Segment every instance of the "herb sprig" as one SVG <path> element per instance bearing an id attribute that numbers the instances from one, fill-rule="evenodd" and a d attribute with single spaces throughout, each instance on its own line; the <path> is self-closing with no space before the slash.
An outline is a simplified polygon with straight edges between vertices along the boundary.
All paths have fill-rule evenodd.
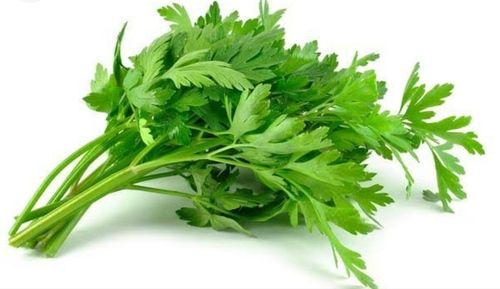
<path id="1" fill-rule="evenodd" d="M 206 14 L 193 23 L 184 7 L 178 4 L 159 8 L 158 13 L 170 23 L 170 30 L 130 59 L 132 64 L 127 67 L 120 54 L 126 26 L 119 32 L 111 73 L 101 64 L 97 65 L 90 92 L 84 99 L 91 109 L 107 114 L 107 128 L 103 134 L 77 150 L 60 163 L 46 178 L 16 220 L 10 232 L 10 245 L 17 247 L 38 248 L 48 256 L 54 256 L 91 205 L 109 194 L 127 189 L 184 198 L 193 202 L 192 207 L 180 208 L 176 213 L 190 225 L 221 230 L 229 229 L 252 235 L 243 225 L 249 222 L 265 222 L 279 215 L 288 214 L 292 227 L 304 223 L 310 231 L 316 229 L 330 241 L 335 261 L 340 259 L 348 274 L 352 274 L 365 286 L 377 288 L 360 255 L 343 244 L 336 233 L 339 229 L 354 234 L 366 234 L 379 227 L 374 215 L 379 208 L 394 202 L 381 185 L 373 182 L 374 173 L 367 170 L 365 160 L 373 153 L 400 163 L 407 179 L 407 194 L 411 193 L 414 180 L 402 157 L 407 154 L 418 160 L 416 151 L 422 144 L 431 150 L 435 166 L 438 191 L 424 190 L 425 200 L 440 201 L 444 209 L 451 212 L 450 203 L 454 197 L 461 199 L 467 197 L 458 179 L 465 171 L 451 151 L 457 145 L 472 154 L 483 154 L 484 150 L 473 132 L 463 130 L 470 124 L 470 117 L 456 116 L 437 118 L 434 108 L 443 105 L 453 88 L 451 84 L 436 85 L 429 89 L 419 82 L 419 64 L 414 67 L 406 86 L 398 114 L 386 111 L 377 103 L 386 93 L 386 86 L 368 66 L 378 55 L 355 56 L 349 67 L 339 68 L 336 54 L 320 55 L 315 41 L 302 45 L 285 46 L 284 29 L 277 24 L 284 11 L 270 12 L 267 2 L 260 2 L 260 17 L 241 21 L 236 11 L 225 17 L 221 16 L 218 4 L 214 1 Z M 144 182 L 181 175 L 190 187 L 187 191 L 174 191 L 167 188 L 149 186 Z M 65 170 L 69 172 L 46 204 L 38 204 L 49 185 Z M 250 171 L 254 183 L 242 182 L 238 175 Z"/>

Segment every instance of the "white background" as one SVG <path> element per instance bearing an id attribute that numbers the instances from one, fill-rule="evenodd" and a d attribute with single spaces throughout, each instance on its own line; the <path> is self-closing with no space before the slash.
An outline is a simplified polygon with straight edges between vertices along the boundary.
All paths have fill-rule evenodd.
<path id="1" fill-rule="evenodd" d="M 343 271 L 334 268 L 328 242 L 322 236 L 307 233 L 304 228 L 292 229 L 278 222 L 267 225 L 249 226 L 259 238 L 190 227 L 176 217 L 174 211 L 185 203 L 166 197 L 133 192 L 124 192 L 105 198 L 90 210 L 63 248 L 58 258 L 46 259 L 27 251 L 10 248 L 7 244 L 7 231 L 14 215 L 20 211 L 40 181 L 60 159 L 103 130 L 105 117 L 88 110 L 81 99 L 87 92 L 96 61 L 110 66 L 116 34 L 125 20 L 129 22 L 123 45 L 123 55 L 132 55 L 169 27 L 154 11 L 169 1 L 99 1 L 1 0 L 0 5 L 0 234 L 0 287 L 17 288 L 137 288 L 360 288 L 355 280 L 346 278 Z M 443 214 L 436 205 L 422 201 L 419 191 L 435 184 L 432 163 L 424 150 L 421 164 L 411 164 L 418 184 L 411 200 L 404 199 L 404 181 L 399 166 L 374 158 L 370 161 L 372 169 L 381 172 L 377 178 L 397 200 L 396 204 L 382 210 L 378 218 L 385 228 L 362 238 L 340 234 L 345 243 L 363 253 L 369 272 L 382 288 L 499 288 L 500 230 L 499 151 L 500 7 L 493 1 L 271 1 L 272 8 L 288 8 L 282 24 L 286 29 L 288 43 L 318 39 L 323 52 L 337 52 L 345 64 L 358 49 L 360 53 L 379 52 L 382 57 L 375 66 L 380 78 L 388 81 L 389 93 L 383 102 L 386 108 L 394 110 L 398 107 L 403 86 L 414 62 L 421 61 L 423 81 L 430 83 L 450 81 L 456 84 L 455 94 L 442 111 L 448 114 L 468 114 L 474 117 L 472 128 L 478 132 L 487 152 L 486 156 L 474 157 L 459 153 L 468 172 L 462 181 L 469 195 L 467 200 L 453 203 L 456 214 Z M 257 15 L 257 1 L 227 1 L 220 1 L 223 11 L 238 9 L 244 17 Z M 205 11 L 210 1 L 183 1 L 190 14 L 195 17 Z"/>

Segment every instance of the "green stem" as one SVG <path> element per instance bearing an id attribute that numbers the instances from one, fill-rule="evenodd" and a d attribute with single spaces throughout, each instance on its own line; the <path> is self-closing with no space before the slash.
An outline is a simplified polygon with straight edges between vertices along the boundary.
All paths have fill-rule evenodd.
<path id="1" fill-rule="evenodd" d="M 241 217 L 241 216 L 228 211 L 217 206 L 213 204 L 200 199 L 196 199 L 195 201 L 206 206 L 207 207 L 211 208 L 214 210 L 232 217 L 240 219 Z"/>
<path id="2" fill-rule="evenodd" d="M 62 201 L 58 201 L 60 202 L 53 203 L 33 210 L 25 214 L 24 218 L 21 222 L 21 224 L 25 223 L 45 215 L 53 210 L 59 206 L 64 202 Z M 16 216 L 16 220 L 20 218 L 20 216 Z"/>
<path id="3" fill-rule="evenodd" d="M 96 181 L 104 172 L 108 167 L 110 160 L 110 158 L 109 158 L 105 161 L 96 169 L 85 178 L 74 185 L 69 195 L 73 195 L 77 194 L 78 191 L 82 191 L 82 188 L 85 188 Z"/>
<path id="4" fill-rule="evenodd" d="M 231 149 L 249 147 L 255 147 L 251 144 L 230 144 L 232 145 L 225 146 L 221 148 L 210 153 L 209 156 L 210 157 L 220 153 Z"/>
<path id="5" fill-rule="evenodd" d="M 226 132 L 217 132 L 204 128 L 193 125 L 186 125 L 188 128 L 196 130 L 202 132 L 210 134 L 216 136 L 218 136 L 223 135 L 228 133 Z"/>
<path id="6" fill-rule="evenodd" d="M 77 187 L 84 187 L 79 182 L 85 172 L 95 160 L 101 156 L 121 135 L 118 135 L 102 142 L 87 152 L 80 160 L 58 189 L 50 199 L 48 204 L 59 203 L 66 194 L 68 190 L 72 187 L 71 191 L 67 195 L 68 198 L 75 194 L 79 191 Z M 54 236 L 59 235 L 58 232 L 66 227 L 70 222 L 62 222 L 49 230 L 48 232 L 44 233 L 38 246 L 42 248 L 50 244 Z M 102 171 L 106 166 L 109 160 L 109 158 L 83 181 L 88 181 L 94 177 L 100 175 Z M 33 221 L 37 222 L 38 220 Z"/>
<path id="7" fill-rule="evenodd" d="M 206 158 L 211 161 L 222 163 L 233 165 L 246 168 L 253 170 L 257 168 L 260 168 L 260 166 L 253 165 L 245 163 L 239 161 L 235 161 L 229 160 L 225 158 L 221 157 L 217 157 L 209 156 L 211 157 Z"/>
<path id="8" fill-rule="evenodd" d="M 167 195 L 172 196 L 180 197 L 189 199 L 193 199 L 196 196 L 192 194 L 176 191 L 158 188 L 149 187 L 145 186 L 137 185 L 130 185 L 124 188 L 126 189 L 135 190 L 148 192 Z"/>
<path id="9" fill-rule="evenodd" d="M 114 174 L 107 179 L 98 183 L 94 186 L 70 199 L 57 208 L 34 223 L 29 227 L 10 238 L 10 244 L 16 247 L 20 246 L 25 242 L 43 233 L 62 220 L 71 216 L 76 213 L 81 209 L 87 206 L 111 192 L 122 184 L 127 182 L 137 176 L 137 174 L 141 172 L 141 168 L 134 167 L 126 169 Z"/>
<path id="10" fill-rule="evenodd" d="M 136 185 L 131 185 L 125 188 L 127 189 L 136 190 L 147 192 L 162 194 L 166 195 L 186 198 L 194 201 L 204 205 L 213 209 L 221 213 L 234 217 L 239 218 L 240 216 L 218 207 L 214 205 L 199 198 L 199 196 L 182 192 L 157 188 L 148 187 Z"/>
<path id="11" fill-rule="evenodd" d="M 45 255 L 49 257 L 52 257 L 56 255 L 62 245 L 76 226 L 90 206 L 89 206 L 79 212 L 68 221 L 63 221 L 59 224 L 52 227 L 45 235 L 49 236 L 45 238 L 40 245 Z M 74 191 L 70 192 L 70 196 L 78 194 L 80 192 L 84 191 L 91 186 L 104 178 L 108 175 L 110 170 L 115 172 L 123 167 L 118 166 L 119 169 L 113 168 L 112 163 L 110 158 L 109 158 L 104 162 L 80 183 L 76 186 Z"/>
<path id="12" fill-rule="evenodd" d="M 65 194 L 72 185 L 79 180 L 84 173 L 91 164 L 108 149 L 109 144 L 104 144 L 108 141 L 97 145 L 93 148 L 87 152 L 87 153 L 76 165 L 71 172 L 58 189 L 50 199 L 48 204 L 52 203 L 57 202 L 62 199 Z"/>
<path id="13" fill-rule="evenodd" d="M 47 245 L 52 239 L 60 230 L 64 228 L 67 223 L 66 224 L 66 221 L 57 224 L 51 228 L 52 229 L 46 232 L 46 233 L 41 235 L 36 238 L 38 242 L 37 243 L 37 247 L 40 248 L 44 249 Z"/>
<path id="14" fill-rule="evenodd" d="M 152 150 L 157 146 L 165 141 L 166 138 L 167 140 L 168 134 L 166 134 L 164 135 L 159 137 L 151 144 L 145 147 L 132 161 L 130 165 L 130 166 L 134 166 L 140 163 L 148 153 Z"/>
<path id="15" fill-rule="evenodd" d="M 63 225 L 63 227 L 56 232 L 52 238 L 48 241 L 43 249 L 44 254 L 49 257 L 54 257 L 57 253 L 64 242 L 88 209 L 88 207 L 79 212 L 67 223 Z"/>
<path id="16" fill-rule="evenodd" d="M 27 241 L 45 232 L 54 225 L 71 216 L 101 198 L 127 184 L 157 169 L 170 164 L 188 161 L 194 161 L 208 158 L 206 155 L 197 155 L 198 152 L 207 150 L 213 147 L 223 144 L 225 142 L 219 138 L 212 140 L 207 140 L 189 147 L 182 148 L 158 159 L 133 167 L 129 167 L 120 171 L 115 173 L 67 201 L 53 211 L 41 218 L 31 226 L 11 237 L 9 241 L 12 246 L 18 247 Z"/>
<path id="17" fill-rule="evenodd" d="M 82 210 L 67 223 L 62 226 L 58 226 L 55 231 L 57 233 L 52 233 L 49 240 L 45 240 L 45 245 L 43 251 L 46 256 L 51 257 L 55 256 L 66 239 L 71 232 L 83 216 L 86 211 L 87 211 L 88 207 Z M 199 202 L 221 213 L 235 217 L 240 217 L 237 215 L 222 209 L 209 203 L 199 199 L 194 200 L 198 196 L 182 192 L 158 188 L 154 188 L 145 186 L 137 185 L 130 185 L 124 188 L 127 189 L 140 191 L 185 198 Z"/>
<path id="18" fill-rule="evenodd" d="M 23 222 L 25 215 L 30 212 L 37 203 L 47 188 L 56 177 L 70 164 L 88 150 L 109 137 L 114 135 L 125 128 L 129 125 L 122 125 L 104 134 L 90 142 L 86 144 L 74 152 L 65 159 L 55 167 L 52 171 L 44 180 L 31 198 L 14 223 L 9 232 L 9 235 L 12 236 L 17 233 Z"/>
<path id="19" fill-rule="evenodd" d="M 180 173 L 177 171 L 173 170 L 173 171 L 164 172 L 162 173 L 158 173 L 147 175 L 136 180 L 136 183 L 139 183 L 151 180 L 168 177 L 175 176 L 179 175 Z"/>

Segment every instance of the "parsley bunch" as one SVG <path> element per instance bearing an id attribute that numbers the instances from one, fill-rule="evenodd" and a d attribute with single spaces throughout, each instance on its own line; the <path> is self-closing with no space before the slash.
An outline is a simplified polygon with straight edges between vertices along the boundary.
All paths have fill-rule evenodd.
<path id="1" fill-rule="evenodd" d="M 401 156 L 407 154 L 417 160 L 416 149 L 423 145 L 429 148 L 433 156 L 437 180 L 437 191 L 424 190 L 424 199 L 440 202 L 446 211 L 451 211 L 450 203 L 454 197 L 461 199 L 466 197 L 458 178 L 465 171 L 451 151 L 457 145 L 472 154 L 484 154 L 483 149 L 474 132 L 461 132 L 471 122 L 470 117 L 454 116 L 436 119 L 434 109 L 443 104 L 452 91 L 452 84 L 436 85 L 429 89 L 419 83 L 418 64 L 412 71 L 404 92 L 399 113 L 392 113 L 382 109 L 378 102 L 386 92 L 385 82 L 378 80 L 375 71 L 366 68 L 378 55 L 355 56 L 349 67 L 339 68 L 336 54 L 320 56 L 316 42 L 286 47 L 283 29 L 277 25 L 283 10 L 271 13 L 266 2 L 260 2 L 260 17 L 242 21 L 236 11 L 222 18 L 217 3 L 213 3 L 206 14 L 192 23 L 185 8 L 177 4 L 158 9 L 159 14 L 171 23 L 170 30 L 130 59 L 132 65 L 125 65 L 120 54 L 125 27 L 119 32 L 111 72 L 98 63 L 90 92 L 84 99 L 91 109 L 107 114 L 107 128 L 103 134 L 72 153 L 51 172 L 16 219 L 10 233 L 10 245 L 41 249 L 47 256 L 54 256 L 91 204 L 112 193 L 129 189 L 189 199 L 194 205 L 177 210 L 177 214 L 190 225 L 218 230 L 230 229 L 252 235 L 243 225 L 249 222 L 265 222 L 279 215 L 288 214 L 291 227 L 304 223 L 310 231 L 315 229 L 328 238 L 336 261 L 341 260 L 348 274 L 352 274 L 365 286 L 376 288 L 375 282 L 365 273 L 366 266 L 360 255 L 343 244 L 335 232 L 340 229 L 355 234 L 367 234 L 378 227 L 374 217 L 378 208 L 393 203 L 392 198 L 371 180 L 375 174 L 366 169 L 365 160 L 373 153 L 400 163 L 405 173 L 410 194 L 414 181 Z M 182 192 L 156 186 L 148 186 L 145 182 L 180 175 L 192 189 Z M 36 205 L 48 187 L 64 171 L 69 171 L 45 205 Z M 252 182 L 244 182 L 238 174 L 251 173 Z"/>

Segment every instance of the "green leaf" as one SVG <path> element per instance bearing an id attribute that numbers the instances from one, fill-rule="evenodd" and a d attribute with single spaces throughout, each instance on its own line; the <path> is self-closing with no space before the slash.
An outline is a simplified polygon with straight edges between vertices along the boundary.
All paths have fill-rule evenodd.
<path id="1" fill-rule="evenodd" d="M 90 108 L 96 111 L 101 112 L 110 113 L 115 110 L 118 105 L 122 92 L 120 88 L 117 85 L 114 77 L 108 75 L 107 70 L 100 64 L 96 65 L 96 70 L 94 78 L 91 83 L 91 93 L 84 98 L 84 100 Z"/>
<path id="2" fill-rule="evenodd" d="M 284 115 L 282 115 L 275 120 L 264 132 L 258 134 L 248 135 L 245 139 L 253 145 L 259 150 L 269 153 L 282 154 L 301 153 L 326 148 L 331 146 L 331 142 L 327 139 L 329 129 L 326 127 L 320 127 L 312 131 L 302 132 L 305 126 L 305 124 L 303 120 L 299 118 L 290 118 Z"/>
<path id="3" fill-rule="evenodd" d="M 429 190 L 424 190 L 422 194 L 423 195 L 423 199 L 429 202 L 436 202 L 440 201 L 440 199 L 438 195 L 433 192 Z"/>
<path id="4" fill-rule="evenodd" d="M 130 91 L 131 90 L 135 87 L 140 84 L 142 77 L 142 75 L 140 71 L 135 69 L 131 69 L 133 70 L 128 70 L 123 82 L 123 87 L 126 91 Z"/>
<path id="5" fill-rule="evenodd" d="M 317 179 L 309 176 L 302 172 L 293 171 L 289 170 L 280 170 L 277 172 L 279 176 L 293 183 L 300 184 L 303 189 L 307 189 L 310 195 L 317 199 L 322 201 L 326 203 L 332 202 L 338 205 L 344 205 L 348 204 L 347 196 L 351 195 L 355 191 L 358 189 L 358 185 L 345 183 L 339 186 L 324 182 Z"/>
<path id="6" fill-rule="evenodd" d="M 222 22 L 222 17 L 220 14 L 220 9 L 218 3 L 214 1 L 210 6 L 208 11 L 205 16 L 206 17 L 199 17 L 196 23 L 200 28 L 202 28 L 209 24 L 216 25 Z"/>
<path id="7" fill-rule="evenodd" d="M 208 225 L 210 221 L 210 214 L 205 210 L 197 208 L 182 208 L 176 211 L 176 212 L 180 219 L 188 221 L 188 224 L 193 226 L 200 227 L 204 227 Z"/>
<path id="8" fill-rule="evenodd" d="M 169 137 L 169 139 L 171 139 L 175 140 L 178 144 L 185 145 L 189 145 L 191 142 L 191 130 L 186 126 L 185 122 L 182 118 L 181 116 L 176 114 L 171 118 L 168 119 L 167 124 L 165 128 Z"/>
<path id="9" fill-rule="evenodd" d="M 319 181 L 338 186 L 347 183 L 356 183 L 370 179 L 370 175 L 364 171 L 364 167 L 354 162 L 337 162 L 341 156 L 340 152 L 334 150 L 330 150 L 324 152 L 308 161 L 300 162 L 293 162 L 286 165 L 285 168 L 291 170 L 301 173 Z"/>
<path id="10" fill-rule="evenodd" d="M 465 172 L 464 168 L 459 164 L 459 159 L 447 152 L 454 146 L 448 143 L 436 146 L 429 146 L 432 151 L 436 170 L 436 174 L 438 190 L 438 194 L 437 195 L 441 201 L 444 209 L 449 212 L 453 212 L 449 205 L 452 199 L 450 192 L 455 196 L 460 199 L 466 198 L 466 193 L 464 192 L 458 176 L 464 174 Z M 424 198 L 432 200 L 430 192 L 424 193 Z"/>
<path id="11" fill-rule="evenodd" d="M 404 106 L 412 99 L 417 99 L 421 97 L 423 95 L 424 91 L 424 86 L 416 86 L 419 81 L 419 70 L 420 66 L 418 62 L 414 67 L 412 71 L 405 87 L 399 112 L 401 112 Z"/>
<path id="12" fill-rule="evenodd" d="M 156 97 L 154 92 L 150 90 L 148 84 L 142 84 L 133 88 L 127 92 L 127 96 L 131 104 L 140 109 L 149 112 L 154 113 L 159 111 L 158 106 L 162 105 L 161 101 Z"/>
<path id="13" fill-rule="evenodd" d="M 233 69 L 237 70 L 245 74 L 247 78 L 258 83 L 272 78 L 276 76 L 274 70 L 287 58 L 284 54 L 284 50 L 279 48 L 283 42 L 284 34 L 283 29 L 278 28 L 274 28 L 257 33 L 253 30 L 260 29 L 256 18 L 243 24 L 234 21 L 232 34 L 218 40 L 211 49 L 213 52 L 212 60 L 216 60 L 230 63 Z M 215 28 L 213 29 L 215 36 L 220 31 Z M 216 37 L 207 37 L 209 40 Z"/>
<path id="14" fill-rule="evenodd" d="M 118 102 L 118 98 L 115 97 L 115 94 L 109 95 L 110 94 L 100 93 L 91 93 L 85 97 L 84 96 L 84 100 L 90 108 L 96 111 L 101 112 L 110 113 L 116 106 Z"/>
<path id="15" fill-rule="evenodd" d="M 199 167 L 193 167 L 190 171 L 192 177 L 196 188 L 196 190 L 200 195 L 203 191 L 203 186 L 212 169 L 213 168 L 207 167 L 203 167 L 205 168 Z"/>
<path id="16" fill-rule="evenodd" d="M 258 194 L 249 189 L 243 188 L 239 188 L 234 192 L 230 192 L 224 191 L 214 195 L 215 201 L 222 207 L 227 210 L 233 210 L 238 209 L 244 207 L 249 208 L 253 208 L 266 205 L 275 199 L 271 193 L 262 193 Z"/>
<path id="17" fill-rule="evenodd" d="M 143 77 L 143 81 L 146 83 L 152 82 L 155 78 L 159 76 L 163 70 L 165 65 L 165 60 L 167 56 L 169 45 L 171 38 L 171 34 L 165 34 L 157 39 L 149 46 L 143 49 L 140 54 L 139 54 L 131 59 L 135 65 L 136 69 L 142 73 Z"/>
<path id="18" fill-rule="evenodd" d="M 269 101 L 267 98 L 270 92 L 271 86 L 269 85 L 259 84 L 261 85 L 256 86 L 251 93 L 247 89 L 241 94 L 240 99 L 233 116 L 231 127 L 228 131 L 235 137 L 233 138 L 238 139 L 243 135 L 257 129 L 263 125 L 264 118 L 267 116 L 269 107 Z"/>
<path id="19" fill-rule="evenodd" d="M 230 218 L 223 216 L 209 213 L 207 210 L 201 207 L 196 208 L 182 208 L 176 211 L 177 215 L 183 220 L 188 221 L 188 224 L 193 226 L 200 227 L 205 227 L 210 225 L 214 230 L 221 231 L 230 229 L 250 236 L 254 236 L 251 232 L 242 227 L 238 222 Z"/>
<path id="20" fill-rule="evenodd" d="M 269 12 L 269 6 L 267 0 L 261 0 L 259 6 L 260 15 L 261 21 L 265 29 L 268 30 L 274 28 L 277 23 L 280 19 L 286 10 L 282 9 L 272 13 Z"/>
<path id="21" fill-rule="evenodd" d="M 442 161 L 443 165 L 451 171 L 455 173 L 460 175 L 465 174 L 465 172 L 464 168 L 460 165 L 459 160 L 458 158 L 447 152 L 452 149 L 453 145 L 450 143 L 446 143 L 438 146 L 435 146 L 433 151 L 439 158 Z"/>
<path id="22" fill-rule="evenodd" d="M 387 193 L 381 192 L 382 186 L 378 185 L 374 185 L 366 188 L 361 188 L 353 193 L 352 198 L 356 201 L 359 206 L 368 216 L 373 217 L 377 210 L 377 206 L 383 207 L 388 205 L 394 202 L 394 201 Z"/>
<path id="23" fill-rule="evenodd" d="M 360 122 L 374 110 L 374 103 L 378 100 L 379 96 L 378 84 L 376 79 L 376 75 L 374 71 L 371 70 L 360 74 L 353 79 L 347 82 L 343 89 L 334 97 L 334 106 L 332 111 L 348 122 Z"/>
<path id="24" fill-rule="evenodd" d="M 281 115 L 280 117 L 276 118 L 274 122 L 263 132 L 259 134 L 250 135 L 245 138 L 250 142 L 259 144 L 270 143 L 275 143 L 283 141 L 295 136 L 299 133 L 304 129 L 305 125 L 304 121 L 299 118 L 293 117 L 288 117 L 285 115 Z"/>
<path id="25" fill-rule="evenodd" d="M 325 208 L 326 218 L 338 226 L 350 233 L 355 235 L 359 233 L 360 234 L 367 234 L 373 231 L 376 227 L 373 225 L 368 223 L 361 217 L 359 213 L 355 208 L 351 206 L 340 207 L 329 207 Z"/>
<path id="26" fill-rule="evenodd" d="M 183 95 L 176 101 L 172 104 L 173 108 L 181 112 L 184 112 L 189 110 L 193 107 L 197 107 L 202 106 L 208 103 L 208 102 L 204 95 L 197 89 L 192 89 L 187 92 Z"/>
<path id="27" fill-rule="evenodd" d="M 407 137 L 409 132 L 407 128 L 405 127 L 402 119 L 398 116 L 390 115 L 388 111 L 379 112 L 375 110 L 378 113 L 374 113 L 367 117 L 364 123 L 374 134 L 372 136 L 382 145 L 389 143 L 391 146 L 396 147 L 400 152 L 411 152 L 418 161 L 418 158 L 413 153 L 413 147 L 410 139 Z"/>
<path id="28" fill-rule="evenodd" d="M 288 210 L 289 215 L 290 223 L 292 227 L 297 227 L 299 224 L 299 207 L 296 201 L 289 201 Z"/>
<path id="29" fill-rule="evenodd" d="M 282 190 L 282 188 L 286 187 L 286 183 L 285 183 L 284 179 L 276 175 L 275 174 L 272 170 L 258 169 L 254 169 L 253 171 L 257 178 L 265 185 L 269 188 L 273 190 L 278 191 Z"/>
<path id="30" fill-rule="evenodd" d="M 126 27 L 127 27 L 127 23 L 125 23 L 122 28 L 118 35 L 117 40 L 115 46 L 114 56 L 113 69 L 113 74 L 115 78 L 116 82 L 118 86 L 121 86 L 122 81 L 122 77 L 121 72 L 123 65 L 121 55 L 121 46 Z"/>
<path id="31" fill-rule="evenodd" d="M 136 69 L 128 70 L 128 71 L 123 82 L 123 86 L 126 92 L 127 97 L 131 104 L 141 110 L 152 113 L 156 113 L 161 110 L 157 107 L 163 104 L 163 103 L 158 96 L 157 98 L 156 92 L 152 90 L 149 83 L 141 83 L 143 77 L 141 72 Z"/>
<path id="32" fill-rule="evenodd" d="M 189 31 L 192 27 L 191 21 L 188 14 L 187 10 L 179 4 L 175 3 L 170 6 L 166 6 L 159 9 L 158 10 L 159 15 L 163 17 L 163 18 L 171 23 L 170 27 L 177 32 L 182 32 Z"/>
<path id="33" fill-rule="evenodd" d="M 282 154 L 303 153 L 322 149 L 327 148 L 331 146 L 331 142 L 327 138 L 329 129 L 326 127 L 320 127 L 312 131 L 309 131 L 301 133 L 285 141 L 281 142 L 274 143 L 268 142 L 261 142 L 257 137 L 257 142 L 253 143 L 255 147 L 264 151 L 277 154 Z"/>
<path id="34" fill-rule="evenodd" d="M 352 273 L 363 285 L 375 289 L 377 287 L 372 278 L 363 272 L 366 268 L 365 262 L 362 259 L 360 254 L 344 246 L 338 239 L 328 224 L 327 219 L 327 214 L 321 204 L 310 198 L 300 200 L 299 205 L 307 225 L 311 229 L 316 226 L 323 235 L 327 236 L 330 241 L 335 260 L 337 260 L 336 254 L 338 254 L 344 265 L 348 273 Z"/>
<path id="35" fill-rule="evenodd" d="M 141 138 L 146 145 L 150 145 L 154 143 L 154 139 L 151 133 L 151 130 L 145 125 L 147 125 L 147 121 L 144 119 L 140 119 L 139 122 L 139 130 Z"/>
<path id="36" fill-rule="evenodd" d="M 441 201 L 445 211 L 452 212 L 449 204 L 452 200 L 452 194 L 460 199 L 466 198 L 466 195 L 462 187 L 458 176 L 465 172 L 458 159 L 449 152 L 454 145 L 459 145 L 472 154 L 484 154 L 484 150 L 481 144 L 477 140 L 477 135 L 472 132 L 463 132 L 459 130 L 464 128 L 470 124 L 471 118 L 464 116 L 450 116 L 437 121 L 432 121 L 432 119 L 437 113 L 431 109 L 444 104 L 446 98 L 450 96 L 454 86 L 450 84 L 436 85 L 430 90 L 426 92 L 424 85 L 418 85 L 418 64 L 412 73 L 406 87 L 401 108 L 407 108 L 402 117 L 409 121 L 408 125 L 420 142 L 425 142 L 429 147 L 432 152 L 435 165 L 438 190 L 437 195 Z M 429 190 L 424 195 L 425 199 L 434 200 L 433 196 Z"/>
<path id="37" fill-rule="evenodd" d="M 214 229 L 218 231 L 220 231 L 230 229 L 250 236 L 254 235 L 249 231 L 242 227 L 239 223 L 234 220 L 230 218 L 218 215 L 212 215 L 211 218 L 211 224 Z"/>
<path id="38" fill-rule="evenodd" d="M 245 160 L 253 164 L 260 165 L 275 167 L 285 164 L 288 160 L 288 156 L 278 155 L 273 155 L 272 153 L 264 151 L 258 148 L 241 148 L 239 153 L 235 157 Z"/>
<path id="39" fill-rule="evenodd" d="M 94 78 L 91 82 L 91 91 L 95 93 L 97 93 L 103 90 L 108 83 L 109 81 L 109 76 L 107 71 L 101 63 L 97 64 Z"/>
<path id="40" fill-rule="evenodd" d="M 400 154 L 397 150 L 391 148 L 392 153 L 400 164 L 404 172 L 406 180 L 407 180 L 407 184 L 406 188 L 407 196 L 408 198 L 410 196 L 412 192 L 412 188 L 415 182 L 414 178 L 405 162 L 404 163 L 403 159 Z"/>
<path id="41" fill-rule="evenodd" d="M 227 88 L 234 88 L 241 91 L 253 87 L 253 86 L 246 78 L 244 74 L 231 68 L 229 63 L 218 61 L 199 61 L 191 63 L 193 60 L 197 60 L 207 53 L 205 49 L 187 54 L 178 60 L 168 71 L 163 74 L 163 78 L 172 80 L 177 88 L 184 86 L 209 87 L 209 86 L 218 85 Z"/>
<path id="42" fill-rule="evenodd" d="M 435 113 L 427 109 L 441 105 L 442 105 L 447 97 L 450 96 L 453 88 L 453 84 L 445 84 L 441 85 L 436 85 L 430 90 L 422 96 L 418 95 L 414 96 L 410 101 L 407 109 L 405 113 L 405 117 L 410 120 L 416 122 L 431 118 L 435 115 Z"/>
<path id="43" fill-rule="evenodd" d="M 283 40 L 284 32 L 282 29 L 273 29 L 254 35 L 247 35 L 231 46 L 233 50 L 229 54 L 227 45 L 215 51 L 214 59 L 225 61 L 231 64 L 232 68 L 245 74 L 247 78 L 258 83 L 274 78 L 276 75 L 273 70 L 286 59 L 281 50 L 274 47 L 275 43 Z"/>
<path id="44" fill-rule="evenodd" d="M 473 132 L 460 132 L 455 130 L 468 126 L 472 118 L 468 117 L 458 117 L 452 116 L 433 123 L 421 122 L 414 123 L 413 126 L 424 134 L 433 135 L 439 137 L 452 144 L 460 145 L 471 154 L 484 154 L 484 149 L 481 144 L 477 140 L 477 135 Z"/>
<path id="45" fill-rule="evenodd" d="M 317 41 L 313 41 L 307 43 L 302 47 L 298 45 L 294 45 L 290 48 L 288 52 L 288 56 L 285 62 L 281 65 L 280 70 L 285 74 L 296 72 L 303 70 L 308 67 L 309 67 L 317 62 L 319 54 L 317 51 L 318 49 L 318 45 Z"/>
<path id="46" fill-rule="evenodd" d="M 371 62 L 375 61 L 376 60 L 380 57 L 380 55 L 376 53 L 371 53 L 360 58 L 358 58 L 358 55 L 357 52 L 353 61 L 352 66 L 356 67 L 359 66 L 366 66 Z"/>
<path id="47" fill-rule="evenodd" d="M 433 153 L 435 165 L 438 189 L 438 195 L 442 203 L 444 210 L 448 212 L 454 212 L 449 205 L 452 199 L 450 192 L 455 196 L 460 199 L 466 198 L 466 193 L 464 192 L 458 176 L 450 170 L 444 166 L 437 155 Z"/>

